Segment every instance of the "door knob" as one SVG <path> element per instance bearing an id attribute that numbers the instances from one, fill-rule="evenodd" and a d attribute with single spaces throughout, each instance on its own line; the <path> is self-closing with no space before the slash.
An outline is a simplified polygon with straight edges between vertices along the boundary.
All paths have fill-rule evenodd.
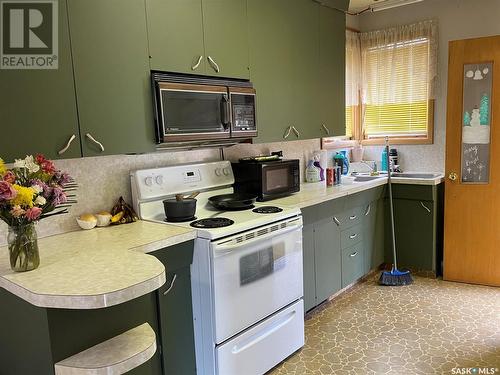
<path id="1" fill-rule="evenodd" d="M 455 181 L 459 178 L 458 177 L 457 173 L 453 172 L 451 172 L 448 177 L 450 179 L 448 180 Z"/>

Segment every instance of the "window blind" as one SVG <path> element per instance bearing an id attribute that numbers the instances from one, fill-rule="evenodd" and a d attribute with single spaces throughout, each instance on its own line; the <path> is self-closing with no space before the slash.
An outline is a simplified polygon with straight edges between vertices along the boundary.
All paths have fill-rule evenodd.
<path id="1" fill-rule="evenodd" d="M 420 37 L 412 40 L 394 42 L 364 50 L 363 72 L 365 85 L 365 96 L 363 112 L 363 130 L 365 138 L 373 138 L 385 136 L 402 137 L 426 137 L 428 133 L 429 107 L 429 84 L 429 64 L 430 42 L 428 38 Z"/>

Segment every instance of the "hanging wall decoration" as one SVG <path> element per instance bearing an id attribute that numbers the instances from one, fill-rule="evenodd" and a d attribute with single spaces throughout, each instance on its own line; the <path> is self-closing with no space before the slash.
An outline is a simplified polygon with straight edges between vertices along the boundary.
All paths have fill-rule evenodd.
<path id="1" fill-rule="evenodd" d="M 464 64 L 463 93 L 462 148 L 462 183 L 489 183 L 490 147 L 490 131 L 491 103 L 493 63 L 482 63 L 478 64 Z"/>

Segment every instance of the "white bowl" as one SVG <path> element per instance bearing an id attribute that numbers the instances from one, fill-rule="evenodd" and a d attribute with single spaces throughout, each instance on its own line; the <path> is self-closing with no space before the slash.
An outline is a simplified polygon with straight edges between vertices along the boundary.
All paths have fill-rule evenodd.
<path id="1" fill-rule="evenodd" d="M 78 224 L 80 227 L 81 228 L 85 230 L 93 229 L 96 225 L 97 224 L 97 220 L 91 220 L 87 221 L 81 220 L 78 218 L 76 220 Z"/>

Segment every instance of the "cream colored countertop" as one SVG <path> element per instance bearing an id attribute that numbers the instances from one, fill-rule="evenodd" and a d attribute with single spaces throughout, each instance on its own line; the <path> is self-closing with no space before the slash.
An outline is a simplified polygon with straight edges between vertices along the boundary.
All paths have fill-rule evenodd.
<path id="1" fill-rule="evenodd" d="M 272 200 L 272 204 L 294 207 L 303 208 L 315 205 L 330 200 L 350 195 L 387 184 L 387 177 L 381 177 L 370 181 L 345 183 L 328 188 L 324 182 L 316 183 L 303 183 L 299 192 L 286 197 Z M 440 175 L 433 179 L 398 178 L 392 177 L 392 183 L 397 184 L 436 185 L 444 181 L 444 177 Z M 351 178 L 344 178 L 345 181 L 353 179 Z"/>
<path id="2" fill-rule="evenodd" d="M 77 231 L 44 238 L 38 240 L 41 262 L 36 270 L 21 273 L 13 272 L 10 267 L 7 247 L 0 247 L 0 286 L 32 304 L 40 307 L 55 308 L 88 309 L 102 308 L 119 304 L 133 299 L 157 289 L 165 283 L 166 278 L 164 265 L 153 256 L 144 254 L 196 238 L 196 231 L 175 226 L 139 221 L 136 223 Z"/>

